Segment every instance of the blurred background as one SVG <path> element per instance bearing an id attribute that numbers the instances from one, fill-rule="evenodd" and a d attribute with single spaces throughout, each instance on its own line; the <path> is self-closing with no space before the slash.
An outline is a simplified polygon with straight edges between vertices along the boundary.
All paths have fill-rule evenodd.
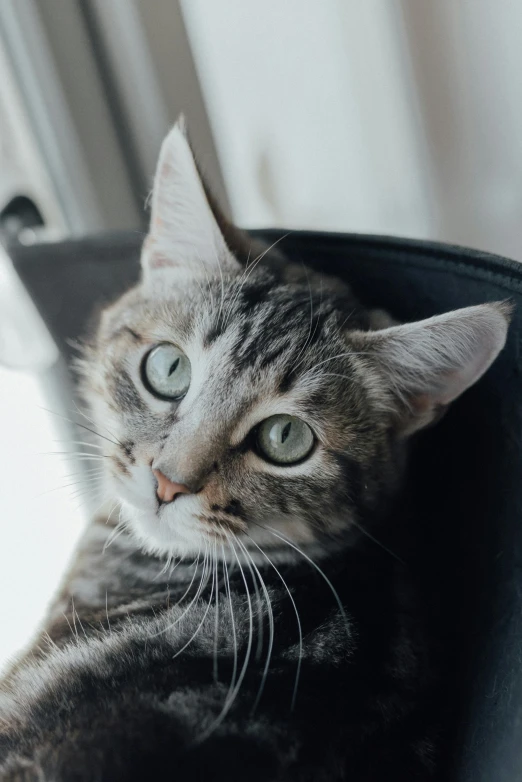
<path id="1" fill-rule="evenodd" d="M 249 228 L 266 226 L 401 235 L 459 243 L 522 260 L 522 5 L 519 0 L 363 0 L 26 0 L 0 0 L 0 243 L 48 241 L 111 230 L 145 231 L 147 216 L 144 208 L 161 140 L 180 112 L 185 113 L 203 172 L 237 223 Z M 61 575 L 84 522 L 85 509 L 63 446 L 59 417 L 47 411 L 46 376 L 57 360 L 57 352 L 5 252 L 0 255 L 0 666 L 27 641 Z"/>

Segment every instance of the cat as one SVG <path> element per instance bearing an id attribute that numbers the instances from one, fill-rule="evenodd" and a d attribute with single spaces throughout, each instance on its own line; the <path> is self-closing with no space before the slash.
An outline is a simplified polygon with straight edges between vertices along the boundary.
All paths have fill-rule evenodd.
<path id="1" fill-rule="evenodd" d="M 486 371 L 505 344 L 510 308 L 504 303 L 483 304 L 400 326 L 385 313 L 363 308 L 346 284 L 286 260 L 277 248 L 261 248 L 225 220 L 201 179 L 181 120 L 163 142 L 152 192 L 150 229 L 142 249 L 142 281 L 101 313 L 99 325 L 80 362 L 81 387 L 91 413 L 83 427 L 97 436 L 90 450 L 104 477 L 109 505 L 91 523 L 33 648 L 13 665 L 0 688 L 0 779 L 105 782 L 157 779 L 363 782 L 436 779 L 441 725 L 435 708 L 440 680 L 429 639 L 429 616 L 406 564 L 379 542 L 379 529 L 393 522 L 394 501 L 403 483 L 411 437 L 440 418 L 448 406 Z"/>

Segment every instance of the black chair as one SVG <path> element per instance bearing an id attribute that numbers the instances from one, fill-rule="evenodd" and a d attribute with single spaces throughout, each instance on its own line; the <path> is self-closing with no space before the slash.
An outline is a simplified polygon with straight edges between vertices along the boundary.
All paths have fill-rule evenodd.
<path id="1" fill-rule="evenodd" d="M 390 310 L 399 320 L 414 320 L 456 308 L 492 300 L 511 299 L 516 306 L 507 346 L 488 374 L 458 401 L 438 426 L 422 434 L 416 443 L 405 512 L 419 534 L 420 548 L 411 547 L 409 564 L 417 569 L 432 597 L 440 629 L 453 653 L 448 659 L 447 682 L 452 714 L 448 744 L 448 780 L 476 782 L 520 782 L 522 776 L 522 394 L 521 371 L 522 265 L 488 254 L 446 245 L 400 239 L 298 232 L 285 237 L 280 246 L 288 256 L 347 279 L 363 302 Z M 10 248 L 15 266 L 66 358 L 71 357 L 70 341 L 83 334 L 94 311 L 102 303 L 112 299 L 137 279 L 140 237 L 134 234 L 113 234 L 57 244 Z M 256 234 L 272 242 L 284 232 L 264 231 Z"/>

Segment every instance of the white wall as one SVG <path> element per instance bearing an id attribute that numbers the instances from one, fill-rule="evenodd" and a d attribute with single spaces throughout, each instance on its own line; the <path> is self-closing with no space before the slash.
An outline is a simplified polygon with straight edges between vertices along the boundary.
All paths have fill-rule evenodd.
<path id="1" fill-rule="evenodd" d="M 262 2 L 187 0 L 183 6 L 236 218 L 243 225 L 281 225 L 293 227 L 429 235 L 431 220 L 429 184 L 422 175 L 424 151 L 414 112 L 408 67 L 401 50 L 399 29 L 387 0 L 366 0 L 355 4 L 333 0 L 266 0 Z"/>
<path id="2" fill-rule="evenodd" d="M 43 616 L 47 604 L 63 575 L 67 562 L 83 528 L 84 520 L 82 504 L 86 497 L 75 496 L 78 478 L 60 455 L 53 453 L 63 451 L 65 447 L 53 417 L 42 408 L 48 404 L 36 374 L 0 368 L 0 541 L 0 671 L 20 648 L 26 644 Z"/>
<path id="3" fill-rule="evenodd" d="M 405 235 L 461 243 L 522 259 L 522 92 L 519 81 L 522 70 L 522 4 L 517 0 L 474 0 L 468 3 L 451 0 L 257 0 L 183 0 L 183 7 L 214 130 L 235 217 L 243 225 L 272 225 Z"/>

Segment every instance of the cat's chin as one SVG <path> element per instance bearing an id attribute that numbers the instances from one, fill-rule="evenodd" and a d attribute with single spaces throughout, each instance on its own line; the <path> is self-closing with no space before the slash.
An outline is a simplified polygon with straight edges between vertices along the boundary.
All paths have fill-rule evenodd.
<path id="1" fill-rule="evenodd" d="M 200 521 L 188 500 L 184 509 L 180 501 L 178 507 L 166 507 L 161 511 L 138 508 L 126 500 L 121 500 L 122 523 L 141 549 L 148 554 L 164 559 L 191 558 L 203 560 L 207 557 L 219 560 L 223 558 L 230 562 L 240 561 L 247 566 L 250 561 L 265 567 L 269 563 L 287 564 L 298 562 L 310 556 L 317 560 L 328 554 L 328 547 L 318 541 L 312 533 L 297 520 L 282 519 L 273 521 L 274 526 L 252 524 L 245 535 L 220 534 Z"/>
<path id="2" fill-rule="evenodd" d="M 151 554 L 162 557 L 185 557 L 203 555 L 206 549 L 215 545 L 215 539 L 194 516 L 194 509 L 187 507 L 182 507 L 183 503 L 179 502 L 177 508 L 169 507 L 150 509 L 138 508 L 126 500 L 122 500 L 122 520 L 126 528 L 136 539 L 142 549 Z"/>

